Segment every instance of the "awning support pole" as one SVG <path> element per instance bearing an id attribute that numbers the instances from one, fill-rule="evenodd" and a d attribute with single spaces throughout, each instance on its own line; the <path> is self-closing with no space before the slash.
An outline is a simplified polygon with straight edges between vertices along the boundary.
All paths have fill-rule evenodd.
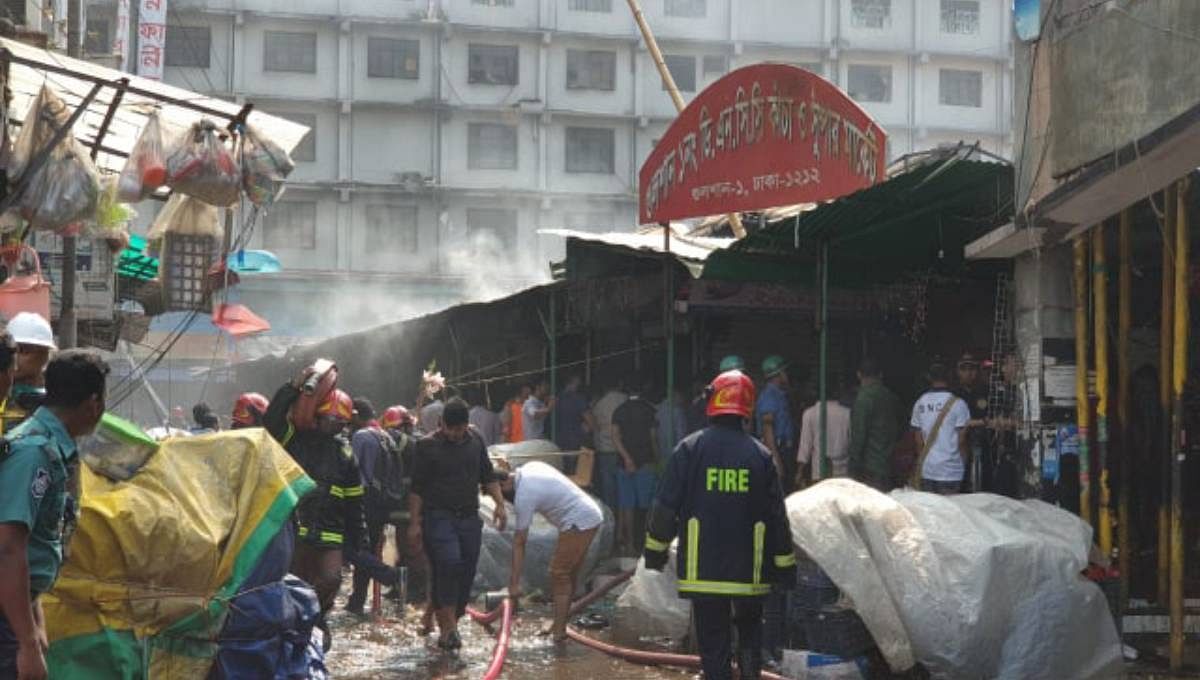
<path id="1" fill-rule="evenodd" d="M 1132 294 L 1132 224 L 1131 211 L 1127 208 L 1120 213 L 1119 238 L 1118 356 L 1118 409 L 1117 414 L 1121 445 L 1119 452 L 1120 468 L 1117 530 L 1119 585 L 1118 611 L 1123 613 L 1128 607 L 1130 558 L 1132 552 L 1129 522 L 1129 498 L 1132 486 L 1133 452 L 1129 415 L 1129 403 L 1131 398 L 1130 337 L 1132 318 L 1131 300 Z"/>
<path id="2" fill-rule="evenodd" d="M 1172 404 L 1171 395 L 1171 366 L 1173 357 L 1174 309 L 1174 237 L 1176 206 L 1176 192 L 1173 184 L 1164 192 L 1165 210 L 1165 219 L 1163 223 L 1159 375 L 1160 400 L 1159 465 L 1160 492 L 1158 514 L 1158 536 L 1157 557 L 1158 577 L 1156 594 L 1159 605 L 1166 605 L 1169 599 L 1170 547 L 1170 515 L 1169 508 L 1171 465 L 1171 437 L 1170 412 Z"/>
<path id="3" fill-rule="evenodd" d="M 1080 516 L 1090 525 L 1095 526 L 1091 509 L 1091 478 L 1088 445 L 1090 425 L 1090 410 L 1088 380 L 1089 355 L 1088 298 L 1088 279 L 1087 272 L 1088 250 L 1088 235 L 1084 233 L 1076 237 L 1073 244 L 1075 356 L 1076 365 L 1075 384 L 1079 454 Z"/>
<path id="4" fill-rule="evenodd" d="M 674 421 L 675 363 L 674 300 L 670 228 L 669 223 L 663 223 L 664 245 L 664 267 L 663 271 L 664 281 L 664 327 L 666 347 L 666 404 L 666 441 L 674 443 L 675 425 Z M 661 451 L 659 455 L 666 457 L 671 455 L 672 451 Z"/>
<path id="5" fill-rule="evenodd" d="M 1188 202 L 1189 179 L 1185 178 L 1178 182 L 1175 239 L 1174 296 L 1174 320 L 1171 429 L 1171 496 L 1170 637 L 1169 646 L 1171 671 L 1178 671 L 1182 669 L 1184 649 L 1184 580 L 1185 552 L 1183 518 L 1182 479 L 1186 448 L 1182 430 L 1184 418 L 1183 394 L 1187 378 L 1188 364 L 1190 309 L 1188 293 L 1190 244 Z"/>
<path id="6" fill-rule="evenodd" d="M 827 479 L 832 476 L 831 463 L 828 454 L 827 408 L 828 390 L 828 333 L 829 301 L 829 241 L 827 237 L 821 243 L 820 259 L 819 342 L 819 396 L 819 467 L 822 479 Z"/>
<path id="7" fill-rule="evenodd" d="M 1093 282 L 1092 289 L 1094 309 L 1094 340 L 1097 401 L 1096 412 L 1096 461 L 1099 503 L 1097 522 L 1097 531 L 1100 548 L 1106 558 L 1111 558 L 1113 545 L 1112 538 L 1112 526 L 1110 513 L 1111 501 L 1107 464 L 1108 446 L 1108 426 L 1109 378 L 1108 365 L 1109 359 L 1107 326 L 1108 320 L 1108 283 L 1105 223 L 1101 222 L 1092 231 L 1093 260 L 1092 269 Z"/>

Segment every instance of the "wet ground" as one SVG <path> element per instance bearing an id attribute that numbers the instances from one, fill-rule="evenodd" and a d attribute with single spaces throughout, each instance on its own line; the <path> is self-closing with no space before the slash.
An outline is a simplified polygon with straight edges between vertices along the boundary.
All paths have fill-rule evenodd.
<path id="1" fill-rule="evenodd" d="M 436 634 L 420 637 L 420 612 L 410 607 L 402 621 L 400 605 L 384 600 L 384 619 L 376 624 L 370 617 L 370 603 L 366 619 L 344 612 L 344 599 L 350 587 L 346 582 L 330 619 L 334 644 L 326 660 L 332 678 L 357 680 L 476 679 L 482 677 L 491 659 L 495 638 L 483 627 L 466 618 L 459 625 L 465 647 L 455 656 L 444 654 L 434 646 Z M 689 680 L 697 676 L 693 673 L 644 667 L 617 660 L 574 643 L 557 646 L 537 633 L 549 623 L 546 607 L 533 606 L 522 610 L 514 625 L 508 658 L 501 678 L 512 680 L 534 678 L 550 680 Z M 588 631 L 599 639 L 607 640 L 607 632 Z M 597 607 L 602 611 L 606 609 L 603 603 Z"/>

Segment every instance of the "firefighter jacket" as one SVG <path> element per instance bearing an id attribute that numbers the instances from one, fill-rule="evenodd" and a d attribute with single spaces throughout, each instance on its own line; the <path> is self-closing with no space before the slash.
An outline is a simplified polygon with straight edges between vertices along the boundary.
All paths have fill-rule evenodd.
<path id="1" fill-rule="evenodd" d="M 677 561 L 679 595 L 683 597 L 751 597 L 767 595 L 773 582 L 793 573 L 796 565 L 780 482 L 768 450 L 761 443 L 739 429 L 714 424 L 684 439 L 677 447 L 666 468 L 651 514 L 645 544 L 646 565 L 660 568 L 666 563 L 668 546 L 677 533 L 680 537 Z"/>
<path id="2" fill-rule="evenodd" d="M 345 438 L 316 431 L 296 431 L 287 414 L 300 391 L 288 383 L 277 391 L 263 419 L 264 426 L 318 486 L 301 500 L 296 509 L 299 539 L 309 544 L 324 548 L 339 548 L 352 553 L 367 550 L 364 505 L 364 489 L 360 472 L 349 443 Z"/>

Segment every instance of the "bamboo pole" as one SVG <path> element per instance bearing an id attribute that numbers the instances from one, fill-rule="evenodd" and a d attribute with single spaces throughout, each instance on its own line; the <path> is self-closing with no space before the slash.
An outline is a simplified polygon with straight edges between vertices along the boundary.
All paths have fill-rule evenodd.
<path id="1" fill-rule="evenodd" d="M 1188 182 L 1186 178 L 1178 182 L 1175 237 L 1174 298 L 1174 320 L 1171 431 L 1172 436 L 1171 457 L 1172 474 L 1171 479 L 1170 606 L 1170 667 L 1172 671 L 1181 670 L 1183 663 L 1184 641 L 1184 564 L 1185 559 L 1182 487 L 1183 461 L 1185 454 L 1185 444 L 1183 436 L 1183 394 L 1187 376 L 1190 314 L 1188 292 L 1190 242 L 1188 210 L 1187 206 Z"/>
<path id="2" fill-rule="evenodd" d="M 626 0 L 661 78 L 673 102 L 677 112 L 681 112 L 685 109 L 686 105 L 668 68 L 652 31 L 644 16 L 638 0 Z M 747 235 L 738 213 L 728 213 L 728 217 L 733 232 L 736 238 L 743 238 Z"/>
<path id="3" fill-rule="evenodd" d="M 1109 400 L 1108 379 L 1108 369 L 1109 353 L 1107 329 L 1108 317 L 1108 283 L 1105 223 L 1101 222 L 1094 229 L 1091 237 L 1093 257 L 1092 263 L 1094 319 L 1094 341 L 1097 401 L 1096 412 L 1096 465 L 1099 483 L 1098 495 L 1099 499 L 1097 532 L 1101 551 L 1107 558 L 1112 556 L 1112 526 L 1110 513 L 1111 501 L 1107 464 L 1108 444 L 1108 404 Z"/>
<path id="4" fill-rule="evenodd" d="M 1088 299 L 1088 279 L 1087 272 L 1088 250 L 1088 236 L 1085 232 L 1075 239 L 1073 245 L 1074 293 L 1074 316 L 1076 373 L 1075 378 L 1079 451 L 1080 517 L 1090 524 L 1095 525 L 1091 509 L 1091 480 L 1088 442 L 1090 426 L 1090 411 L 1088 381 L 1089 354 Z"/>
<path id="5" fill-rule="evenodd" d="M 1127 606 L 1129 594 L 1129 578 L 1132 549 L 1129 522 L 1129 504 L 1132 485 L 1132 445 L 1129 413 L 1131 396 L 1130 333 L 1132 318 L 1132 281 L 1131 212 L 1127 207 L 1120 215 L 1118 243 L 1119 247 L 1118 340 L 1118 384 L 1117 425 L 1120 436 L 1120 471 L 1117 530 L 1119 585 L 1118 610 L 1124 612 Z"/>
<path id="6" fill-rule="evenodd" d="M 1174 262 L 1173 258 L 1176 205 L 1176 190 L 1172 183 L 1164 193 L 1165 215 L 1163 226 L 1159 371 L 1160 405 L 1159 450 L 1160 491 L 1158 512 L 1157 579 L 1156 598 L 1161 606 L 1168 601 L 1170 545 L 1169 506 L 1171 465 L 1171 435 L 1170 420 L 1171 398 L 1171 367 L 1173 355 L 1174 275 Z"/>

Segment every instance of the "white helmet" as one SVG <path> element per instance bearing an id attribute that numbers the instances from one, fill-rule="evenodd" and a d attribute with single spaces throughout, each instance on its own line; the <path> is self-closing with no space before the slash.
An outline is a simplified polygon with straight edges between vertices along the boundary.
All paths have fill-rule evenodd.
<path id="1" fill-rule="evenodd" d="M 32 312 L 20 312 L 9 321 L 6 329 L 12 336 L 18 345 L 25 344 L 46 347 L 52 349 L 57 349 L 49 322 L 40 315 Z"/>

